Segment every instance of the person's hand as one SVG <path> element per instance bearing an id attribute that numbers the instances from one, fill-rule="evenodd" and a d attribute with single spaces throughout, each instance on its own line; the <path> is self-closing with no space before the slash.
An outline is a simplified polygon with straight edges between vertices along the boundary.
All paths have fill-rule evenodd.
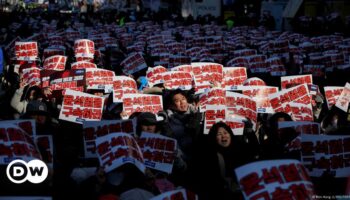
<path id="1" fill-rule="evenodd" d="M 45 97 L 48 98 L 48 96 L 52 95 L 52 91 L 50 87 L 45 87 L 47 88 L 43 88 L 42 92 Z"/>
<path id="2" fill-rule="evenodd" d="M 129 117 L 125 111 L 123 111 L 120 113 L 120 117 L 123 119 L 128 119 L 128 117 Z"/>
<path id="3" fill-rule="evenodd" d="M 99 167 L 96 172 L 96 175 L 95 175 L 98 182 L 98 183 L 102 185 L 103 184 L 106 182 L 106 174 L 103 167 Z"/>
<path id="4" fill-rule="evenodd" d="M 28 85 L 28 83 L 27 79 L 21 78 L 20 83 L 19 85 L 21 89 L 22 89 Z"/>

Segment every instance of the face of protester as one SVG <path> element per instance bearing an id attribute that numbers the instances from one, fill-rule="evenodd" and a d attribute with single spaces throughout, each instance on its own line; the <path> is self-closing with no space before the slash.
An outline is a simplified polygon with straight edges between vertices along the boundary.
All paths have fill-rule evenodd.
<path id="1" fill-rule="evenodd" d="M 141 125 L 141 128 L 143 132 L 154 133 L 156 133 L 156 125 Z"/>
<path id="2" fill-rule="evenodd" d="M 231 137 L 228 131 L 222 127 L 219 127 L 218 130 L 216 137 L 217 144 L 221 146 L 222 147 L 228 147 L 231 143 Z"/>
<path id="3" fill-rule="evenodd" d="M 188 109 L 188 105 L 189 107 L 187 100 L 185 96 L 181 94 L 178 94 L 174 95 L 174 96 L 172 100 L 173 100 L 173 105 L 175 110 L 182 112 L 186 112 Z"/>

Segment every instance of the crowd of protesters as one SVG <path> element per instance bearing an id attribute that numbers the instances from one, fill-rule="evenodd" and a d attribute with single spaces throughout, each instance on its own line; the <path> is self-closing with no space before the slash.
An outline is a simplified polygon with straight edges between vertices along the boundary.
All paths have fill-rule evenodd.
<path id="1" fill-rule="evenodd" d="M 53 166 L 46 181 L 41 184 L 35 185 L 28 183 L 17 185 L 10 183 L 5 176 L 6 165 L 1 162 L 1 196 L 51 196 L 55 199 L 149 199 L 164 192 L 155 183 L 162 180 L 170 189 L 185 188 L 198 195 L 200 199 L 243 199 L 243 195 L 233 171 L 237 167 L 257 161 L 279 159 L 300 159 L 300 152 L 290 152 L 285 149 L 288 142 L 278 136 L 278 121 L 294 121 L 289 114 L 281 112 L 266 114 L 258 114 L 257 127 L 253 128 L 252 119 L 245 119 L 243 135 L 234 135 L 230 127 L 224 121 L 214 124 L 207 135 L 203 134 L 204 124 L 204 113 L 200 112 L 199 95 L 192 90 L 166 90 L 162 84 L 149 88 L 145 76 L 147 68 L 132 74 L 125 74 L 120 64 L 132 51 L 128 47 L 135 43 L 139 34 L 153 35 L 171 29 L 174 42 L 185 43 L 188 48 L 192 47 L 185 32 L 189 32 L 196 36 L 223 36 L 223 43 L 220 49 L 213 49 L 204 57 L 197 56 L 192 62 L 214 62 L 229 67 L 225 64 L 234 58 L 232 52 L 236 50 L 255 49 L 258 54 L 264 54 L 267 58 L 275 56 L 272 52 L 266 49 L 270 42 L 278 38 L 286 39 L 289 43 L 288 49 L 279 54 L 286 76 L 304 74 L 304 65 L 328 65 L 332 70 L 322 70 L 322 76 L 313 76 L 313 84 L 317 85 L 321 91 L 318 102 L 314 106 L 314 112 L 318 110 L 318 115 L 313 117 L 315 122 L 321 123 L 322 135 L 350 135 L 350 113 L 335 107 L 328 108 L 324 96 L 324 86 L 343 86 L 350 81 L 350 40 L 339 30 L 340 26 L 335 23 L 333 28 L 311 30 L 316 34 L 326 33 L 330 35 L 306 35 L 295 33 L 273 31 L 274 25 L 271 18 L 261 21 L 267 27 L 239 26 L 240 20 L 229 29 L 225 24 L 221 25 L 217 19 L 210 16 L 183 19 L 178 15 L 170 15 L 166 13 L 117 13 L 110 12 L 95 14 L 51 14 L 39 13 L 13 13 L 1 22 L 0 44 L 3 54 L 0 89 L 0 120 L 35 119 L 37 135 L 52 135 L 54 145 Z M 106 31 L 109 36 L 115 38 L 118 43 L 115 47 L 107 47 L 100 51 L 102 56 L 95 57 L 94 63 L 100 68 L 114 71 L 116 75 L 126 75 L 135 79 L 140 93 L 155 94 L 162 95 L 164 108 L 157 115 L 147 112 L 135 113 L 129 117 L 137 119 L 136 138 L 143 132 L 159 134 L 176 139 L 178 147 L 172 173 L 167 174 L 154 170 L 147 169 L 145 173 L 140 172 L 134 165 L 128 164 L 106 173 L 96 160 L 84 159 L 82 125 L 58 119 L 63 100 L 52 98 L 53 91 L 49 88 L 43 88 L 26 84 L 16 70 L 18 64 L 11 53 L 6 51 L 7 45 L 18 36 L 24 40 L 37 33 L 48 31 L 47 27 L 56 27 L 53 31 L 71 29 L 81 31 L 81 38 L 85 38 L 88 34 L 84 29 L 88 27 L 90 31 Z M 336 178 L 326 171 L 322 176 L 312 178 L 316 195 L 344 195 L 349 188 L 346 178 Z M 104 97 L 107 103 L 103 111 L 102 120 L 123 119 L 124 115 L 121 104 L 113 104 L 111 95 L 101 90 L 87 90 L 84 92 Z M 248 70 L 248 77 L 258 77 L 270 86 L 280 86 L 280 76 L 272 76 L 269 72 L 261 73 L 253 73 Z M 66 70 L 70 69 L 71 63 L 75 62 L 73 49 L 74 43 L 68 38 L 64 41 L 67 57 Z M 159 58 L 147 51 L 146 43 L 142 50 L 148 67 L 154 67 Z M 124 33 L 130 34 L 133 40 L 126 44 L 113 28 L 124 29 Z M 343 55 L 342 60 L 332 62 L 325 52 L 329 51 Z M 49 41 L 39 42 L 39 58 L 42 58 L 43 50 L 48 47 Z M 25 63 L 20 64 L 42 67 L 43 61 L 37 60 L 32 63 Z M 153 27 L 151 31 L 142 25 L 143 21 L 151 21 Z M 225 55 L 222 59 L 212 56 L 219 53 Z M 320 60 L 313 59 L 316 54 L 325 58 Z M 195 30 L 190 28 L 196 23 L 199 27 Z M 232 38 L 235 42 L 223 44 Z M 305 28 L 299 27 L 297 31 L 303 32 Z M 339 33 L 334 36 L 333 30 Z M 308 26 L 304 22 L 299 25 Z M 130 22 L 135 25 L 129 27 Z"/>

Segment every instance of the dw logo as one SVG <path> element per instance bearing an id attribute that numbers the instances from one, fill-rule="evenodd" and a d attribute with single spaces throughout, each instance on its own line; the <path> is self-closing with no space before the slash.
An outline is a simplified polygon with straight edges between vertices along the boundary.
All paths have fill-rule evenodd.
<path id="1" fill-rule="evenodd" d="M 48 174 L 48 169 L 46 165 L 43 161 L 39 160 L 31 160 L 30 162 L 26 163 L 25 161 L 21 160 L 12 160 L 14 161 L 10 162 L 6 169 L 6 173 L 9 180 L 14 183 L 19 184 L 23 183 L 27 180 L 32 183 L 37 184 L 42 182 L 47 178 Z"/>

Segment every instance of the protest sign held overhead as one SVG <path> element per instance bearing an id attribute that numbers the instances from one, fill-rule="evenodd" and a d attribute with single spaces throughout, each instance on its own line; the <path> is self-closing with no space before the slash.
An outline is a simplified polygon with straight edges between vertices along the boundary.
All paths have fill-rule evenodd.
<path id="1" fill-rule="evenodd" d="M 256 103 L 253 99 L 248 96 L 238 93 L 230 92 L 226 92 L 226 101 L 227 111 L 226 115 L 228 118 L 237 119 L 241 119 L 248 118 L 254 122 L 252 123 L 256 123 L 257 121 Z"/>
<path id="2" fill-rule="evenodd" d="M 64 71 L 65 70 L 65 66 L 67 59 L 67 57 L 65 56 L 55 55 L 57 56 L 52 56 L 45 59 L 43 66 L 43 69 L 50 70 L 60 71 Z"/>
<path id="3" fill-rule="evenodd" d="M 129 117 L 132 113 L 137 112 L 150 112 L 156 114 L 160 111 L 164 110 L 163 109 L 163 101 L 161 96 L 159 95 L 136 94 L 135 94 L 124 94 L 123 97 L 123 110 Z"/>
<path id="4" fill-rule="evenodd" d="M 175 139 L 152 133 L 143 132 L 137 142 L 143 153 L 144 163 L 146 167 L 158 170 L 169 174 L 172 172 L 174 160 L 176 155 L 175 155 L 177 148 L 177 142 Z"/>
<path id="5" fill-rule="evenodd" d="M 104 171 L 107 173 L 127 163 L 135 165 L 142 173 L 145 173 L 145 167 L 142 152 L 140 148 L 134 138 L 130 134 L 122 133 L 114 133 L 96 138 L 96 150 L 99 161 L 101 166 L 104 167 Z"/>
<path id="6" fill-rule="evenodd" d="M 296 76 L 287 76 L 281 77 L 281 88 L 283 89 L 287 89 L 298 85 L 305 84 L 312 84 L 312 75 L 300 75 Z"/>
<path id="7" fill-rule="evenodd" d="M 155 66 L 157 67 L 149 68 L 148 69 L 146 73 L 146 75 L 148 82 L 149 86 L 152 87 L 155 85 L 159 84 L 164 83 L 163 77 L 162 75 L 163 73 L 168 71 L 167 69 L 162 66 Z"/>
<path id="8" fill-rule="evenodd" d="M 192 71 L 194 76 L 196 93 L 202 93 L 206 91 L 204 90 L 211 88 L 214 83 L 216 82 L 220 84 L 222 84 L 223 76 L 223 66 L 219 64 L 215 63 L 201 62 L 197 62 L 199 63 L 192 63 Z"/>
<path id="9" fill-rule="evenodd" d="M 239 86 L 243 86 L 244 81 L 247 79 L 247 75 L 246 68 L 242 67 L 225 67 L 224 70 L 224 85 L 226 90 L 238 90 L 242 87 Z"/>
<path id="10" fill-rule="evenodd" d="M 85 68 L 85 73 L 86 89 L 96 89 L 103 90 L 107 93 L 108 93 L 112 92 L 113 88 L 113 77 L 115 76 L 115 72 L 114 71 L 96 68 L 87 68 L 86 70 Z"/>
<path id="11" fill-rule="evenodd" d="M 132 74 L 141 70 L 148 67 L 141 53 L 134 53 L 128 57 L 119 64 L 123 67 L 123 72 L 127 74 Z"/>
<path id="12" fill-rule="evenodd" d="M 204 134 L 208 134 L 209 132 L 209 131 L 214 124 L 221 121 L 225 121 L 226 117 L 226 107 L 222 105 L 207 105 L 206 107 L 204 125 Z"/>
<path id="13" fill-rule="evenodd" d="M 113 102 L 118 103 L 119 103 L 123 102 L 123 98 L 124 94 L 134 94 L 138 93 L 137 89 L 137 85 L 135 80 L 129 77 L 125 76 L 114 76 L 113 79 Z"/>
<path id="14" fill-rule="evenodd" d="M 338 98 L 338 100 L 336 102 L 335 106 L 339 108 L 345 112 L 349 112 L 348 109 L 349 109 L 350 97 L 350 83 L 346 83 L 346 85 L 344 87 L 342 92 Z"/>
<path id="15" fill-rule="evenodd" d="M 95 142 L 98 137 L 101 137 L 109 134 L 114 133 L 120 132 L 129 134 L 134 135 L 136 134 L 136 125 L 135 120 L 104 120 L 100 121 L 84 121 L 83 124 L 83 128 L 84 148 L 85 158 L 97 158 Z"/>
<path id="16" fill-rule="evenodd" d="M 258 113 L 274 113 L 274 111 L 270 104 L 268 97 L 269 94 L 272 94 L 278 92 L 278 88 L 277 87 L 263 86 L 246 86 L 242 88 L 242 94 L 246 95 L 250 97 L 256 102 L 257 112 Z"/>
<path id="17" fill-rule="evenodd" d="M 70 89 L 78 91 L 84 91 L 85 81 L 85 70 L 83 69 L 78 69 L 76 70 L 68 70 L 64 71 L 56 72 L 50 75 L 50 81 L 49 85 L 52 90 L 59 90 Z"/>
<path id="18" fill-rule="evenodd" d="M 94 58 L 95 51 L 94 42 L 90 40 L 84 39 L 77 39 L 79 40 L 75 40 L 74 45 L 74 49 L 75 57 L 79 57 Z"/>
<path id="19" fill-rule="evenodd" d="M 86 61 L 77 61 L 79 62 L 75 62 L 71 64 L 71 69 L 82 69 L 93 68 L 97 68 L 96 64 Z"/>
<path id="20" fill-rule="evenodd" d="M 63 100 L 62 108 L 60 112 L 59 119 L 81 124 L 85 121 L 100 121 L 102 117 L 102 113 L 104 104 L 104 98 L 100 97 L 86 93 L 76 91 L 68 89 L 65 92 Z"/>
<path id="21" fill-rule="evenodd" d="M 324 87 L 325 96 L 327 103 L 329 109 L 336 103 L 338 98 L 341 94 L 344 88 L 345 87 L 328 86 L 326 87 Z"/>
<path id="22" fill-rule="evenodd" d="M 38 57 L 38 49 L 37 42 L 15 42 L 15 53 L 17 60 L 27 60 L 35 61 Z"/>
<path id="23" fill-rule="evenodd" d="M 187 72 L 179 71 L 169 71 L 171 72 L 166 72 L 162 74 L 164 82 L 164 87 L 167 89 L 171 90 L 178 89 L 185 90 L 189 90 L 192 88 L 193 84 L 193 79 L 191 73 Z"/>

